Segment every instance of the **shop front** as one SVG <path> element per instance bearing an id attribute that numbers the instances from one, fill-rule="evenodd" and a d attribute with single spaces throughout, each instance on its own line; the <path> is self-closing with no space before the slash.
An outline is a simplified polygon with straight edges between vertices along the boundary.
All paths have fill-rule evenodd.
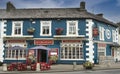
<path id="1" fill-rule="evenodd" d="M 28 57 L 27 57 L 29 61 L 30 59 L 31 63 L 42 62 L 48 62 L 48 53 L 50 49 L 51 48 L 48 48 L 44 46 L 38 45 L 40 46 L 36 46 L 28 49 Z"/>

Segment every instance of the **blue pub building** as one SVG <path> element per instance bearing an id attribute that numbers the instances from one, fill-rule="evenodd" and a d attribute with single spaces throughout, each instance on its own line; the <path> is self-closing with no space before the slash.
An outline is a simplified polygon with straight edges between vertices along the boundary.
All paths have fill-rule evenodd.
<path id="1" fill-rule="evenodd" d="M 18 9 L 10 2 L 8 2 L 6 8 L 7 9 L 0 9 L 0 24 L 2 27 L 3 45 L 4 51 L 3 49 L 4 54 L 3 56 L 4 60 L 2 60 L 6 63 L 9 63 L 17 61 L 22 62 L 26 62 L 26 57 L 29 55 L 34 54 L 36 58 L 37 62 L 47 62 L 49 61 L 48 57 L 55 54 L 58 58 L 57 63 L 66 64 L 71 64 L 74 62 L 80 64 L 86 61 L 89 61 L 93 63 L 98 63 L 99 56 L 112 56 L 114 51 L 113 49 L 112 51 L 112 47 L 116 47 L 117 44 L 118 46 L 118 32 L 119 30 L 117 25 L 108 20 L 103 17 L 103 14 L 94 14 L 87 11 L 85 6 L 85 2 L 81 2 L 80 4 L 80 8 L 42 8 L 22 9 Z"/>

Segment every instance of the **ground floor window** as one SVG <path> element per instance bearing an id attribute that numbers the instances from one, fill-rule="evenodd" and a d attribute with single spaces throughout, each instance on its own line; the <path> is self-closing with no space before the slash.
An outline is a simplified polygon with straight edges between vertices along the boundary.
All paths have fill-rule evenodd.
<path id="1" fill-rule="evenodd" d="M 62 43 L 61 46 L 61 57 L 59 58 L 64 59 L 74 60 L 77 59 L 78 60 L 79 59 L 83 59 L 83 54 L 84 50 L 83 52 L 83 47 L 81 43 Z"/>
<path id="2" fill-rule="evenodd" d="M 22 49 L 24 50 L 20 49 L 22 50 L 12 50 L 6 49 L 5 52 L 5 59 L 22 59 L 26 58 L 26 50 Z"/>
<path id="3" fill-rule="evenodd" d="M 98 56 L 105 56 L 105 50 L 107 49 L 98 49 Z"/>

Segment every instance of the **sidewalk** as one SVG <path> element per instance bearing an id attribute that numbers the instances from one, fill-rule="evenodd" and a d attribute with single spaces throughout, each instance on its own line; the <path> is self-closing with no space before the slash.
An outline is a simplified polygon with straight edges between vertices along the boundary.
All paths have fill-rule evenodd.
<path id="1" fill-rule="evenodd" d="M 52 65 L 50 70 L 40 71 L 4 71 L 6 72 L 2 71 L 2 67 L 0 67 L 0 73 L 4 73 L 13 72 L 13 73 L 18 72 L 24 72 L 22 73 L 27 72 L 29 72 L 27 73 L 32 72 L 62 72 L 75 71 L 81 71 L 85 70 L 82 65 L 76 65 L 75 69 L 73 69 L 73 65 L 59 64 L 55 64 L 57 65 Z M 100 70 L 113 69 L 120 69 L 120 62 L 112 64 L 104 64 L 98 65 L 100 64 L 93 66 L 95 67 L 91 70 Z"/>

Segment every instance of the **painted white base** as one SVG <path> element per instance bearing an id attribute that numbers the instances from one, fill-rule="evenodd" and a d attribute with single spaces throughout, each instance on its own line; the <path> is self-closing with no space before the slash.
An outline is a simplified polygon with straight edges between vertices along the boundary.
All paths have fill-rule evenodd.
<path id="1" fill-rule="evenodd" d="M 0 47 L 1 45 L 0 50 L 0 61 L 3 62 L 3 54 L 4 56 L 3 49 L 3 43 L 1 38 L 0 41 Z"/>
<path id="2" fill-rule="evenodd" d="M 120 61 L 120 48 L 116 48 L 118 49 L 114 49 L 114 58 L 115 62 L 117 58 L 117 61 Z"/>
<path id="3" fill-rule="evenodd" d="M 7 71 L 7 64 L 3 64 L 3 71 Z"/>
<path id="4" fill-rule="evenodd" d="M 36 71 L 40 71 L 40 63 L 37 63 L 36 67 Z"/>

